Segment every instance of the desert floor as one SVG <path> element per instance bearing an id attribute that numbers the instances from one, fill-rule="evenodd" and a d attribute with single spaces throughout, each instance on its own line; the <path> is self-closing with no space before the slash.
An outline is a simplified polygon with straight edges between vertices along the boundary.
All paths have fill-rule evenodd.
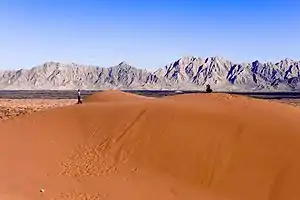
<path id="1" fill-rule="evenodd" d="M 4 120 L 13 118 L 14 117 L 23 115 L 43 110 L 50 109 L 48 108 L 60 107 L 64 106 L 73 105 L 76 103 L 76 99 L 0 99 L 0 120 Z M 300 106 L 300 99 L 287 99 L 283 100 L 265 100 L 268 101 L 274 101 L 283 103 L 295 106 Z"/>
<path id="2" fill-rule="evenodd" d="M 39 111 L 51 108 L 56 107 L 71 105 L 75 104 L 77 100 L 71 99 L 57 99 L 59 100 L 53 99 L 0 99 L 0 120 L 3 120 L 12 118 L 16 116 L 24 115 L 30 113 Z"/>

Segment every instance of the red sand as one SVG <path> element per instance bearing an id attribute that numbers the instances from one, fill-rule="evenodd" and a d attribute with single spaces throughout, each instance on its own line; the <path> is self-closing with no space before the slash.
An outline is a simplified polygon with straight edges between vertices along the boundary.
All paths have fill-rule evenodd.
<path id="1" fill-rule="evenodd" d="M 105 102 L 91 103 L 52 109 L 0 122 L 0 199 L 15 200 L 55 199 L 156 200 L 190 199 L 219 200 L 300 200 L 300 132 L 300 109 L 287 105 L 242 97 L 216 94 L 183 95 L 145 101 L 135 97 L 130 101 L 117 101 L 113 98 L 121 100 L 125 93 L 104 94 L 108 96 Z M 40 189 L 45 189 L 41 194 Z"/>
<path id="2" fill-rule="evenodd" d="M 116 90 L 107 90 L 107 91 L 96 93 L 92 95 L 86 97 L 83 101 L 85 103 L 95 103 L 104 102 L 108 102 L 115 101 L 113 102 L 120 101 L 129 101 L 147 99 L 151 99 L 153 98 L 138 95 L 130 93 L 128 93 Z"/>

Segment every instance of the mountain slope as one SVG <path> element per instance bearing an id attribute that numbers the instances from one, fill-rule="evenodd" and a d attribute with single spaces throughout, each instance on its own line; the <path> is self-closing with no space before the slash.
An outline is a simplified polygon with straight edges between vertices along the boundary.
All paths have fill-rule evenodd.
<path id="1" fill-rule="evenodd" d="M 64 64 L 56 62 L 48 62 L 42 65 L 34 67 L 30 69 L 12 70 L 8 70 L 0 71 L 0 89 L 75 89 L 79 88 L 84 89 L 167 89 L 181 90 L 204 89 L 205 85 L 210 84 L 216 90 L 221 90 L 256 91 L 261 90 L 270 91 L 294 91 L 299 89 L 300 73 L 299 67 L 300 62 L 287 59 L 282 60 L 276 63 L 262 63 L 258 61 L 247 63 L 236 64 L 220 57 L 209 57 L 204 59 L 196 57 L 184 57 L 153 72 L 150 72 L 144 69 L 138 69 L 122 61 L 119 65 L 106 68 L 102 68 L 96 66 L 72 64 Z"/>

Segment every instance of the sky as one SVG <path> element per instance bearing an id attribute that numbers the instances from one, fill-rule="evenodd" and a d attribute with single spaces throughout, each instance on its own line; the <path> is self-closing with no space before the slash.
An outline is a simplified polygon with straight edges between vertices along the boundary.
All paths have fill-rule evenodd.
<path id="1" fill-rule="evenodd" d="M 195 56 L 199 57 L 220 56 L 237 63 L 257 60 L 266 61 L 278 61 L 285 58 L 300 60 L 300 1 L 296 0 L 212 0 L 208 1 L 176 0 L 0 0 L 0 68 L 7 69 L 29 68 L 50 61 L 54 61 L 66 63 L 90 64 L 105 67 L 116 65 L 123 61 L 139 68 L 156 69 L 185 56 Z"/>

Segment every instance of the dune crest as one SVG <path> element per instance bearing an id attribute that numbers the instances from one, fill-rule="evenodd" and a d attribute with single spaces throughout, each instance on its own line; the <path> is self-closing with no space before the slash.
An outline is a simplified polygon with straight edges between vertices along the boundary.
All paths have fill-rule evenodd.
<path id="1" fill-rule="evenodd" d="M 223 200 L 227 199 L 240 200 L 295 200 L 300 198 L 299 184 L 300 174 L 300 125 L 298 121 L 300 117 L 300 110 L 291 106 L 259 100 L 247 99 L 243 97 L 216 94 L 210 95 L 196 94 L 198 95 L 182 95 L 148 101 L 133 101 L 129 104 L 119 99 L 109 104 L 93 103 L 57 108 L 37 113 L 17 119 L 3 122 L 0 126 L 0 156 L 1 160 L 0 171 L 0 194 L 27 199 L 41 199 L 40 188 L 44 189 L 43 197 L 51 199 L 122 199 L 139 200 L 166 199 L 170 200 L 185 199 Z M 112 101 L 111 96 L 118 97 L 128 94 L 109 91 L 100 98 Z M 139 97 L 129 95 L 131 99 Z"/>
<path id="2" fill-rule="evenodd" d="M 118 90 L 105 90 L 107 91 L 98 92 L 92 95 L 86 97 L 83 101 L 85 103 L 91 103 L 104 102 L 108 102 L 125 101 L 134 101 L 139 100 L 152 99 L 152 98 L 134 94 L 125 92 Z"/>

